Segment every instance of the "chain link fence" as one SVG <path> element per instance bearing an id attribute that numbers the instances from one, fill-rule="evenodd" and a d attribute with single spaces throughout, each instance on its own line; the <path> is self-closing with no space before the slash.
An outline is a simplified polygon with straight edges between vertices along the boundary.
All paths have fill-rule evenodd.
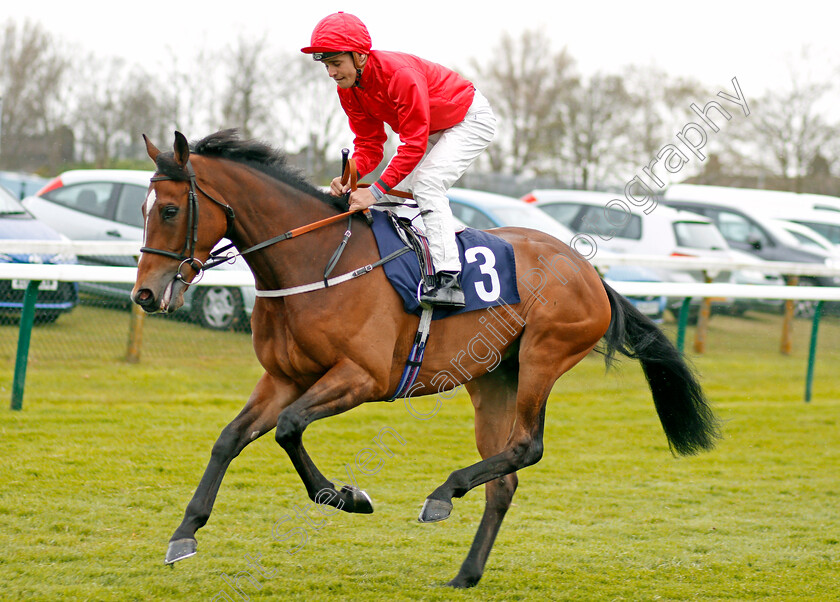
<path id="1" fill-rule="evenodd" d="M 28 358 L 29 372 L 38 371 L 71 364 L 82 366 L 93 364 L 160 363 L 181 363 L 187 358 L 192 362 L 216 354 L 254 359 L 249 329 L 241 323 L 234 329 L 219 331 L 204 327 L 191 319 L 191 314 L 147 315 L 127 304 L 118 304 L 82 294 L 74 308 L 56 318 L 39 319 L 38 313 L 32 330 Z M 11 389 L 17 354 L 20 329 L 20 314 L 9 313 L 0 316 L 0 390 L 5 396 Z"/>

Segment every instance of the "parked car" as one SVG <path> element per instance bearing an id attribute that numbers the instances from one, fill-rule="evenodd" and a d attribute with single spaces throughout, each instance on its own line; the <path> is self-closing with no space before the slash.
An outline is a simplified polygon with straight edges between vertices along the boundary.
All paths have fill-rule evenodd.
<path id="1" fill-rule="evenodd" d="M 669 206 L 688 210 L 702 214 L 713 220 L 731 247 L 753 254 L 767 261 L 778 261 L 825 264 L 833 265 L 834 260 L 831 253 L 803 247 L 794 236 L 781 227 L 763 211 L 751 207 L 741 208 L 714 201 L 685 201 L 666 195 L 661 202 Z M 840 286 L 840 278 L 824 276 L 818 276 L 813 278 L 816 283 L 826 286 Z"/>
<path id="2" fill-rule="evenodd" d="M 146 196 L 152 172 L 139 170 L 71 170 L 63 173 L 50 181 L 35 195 L 25 198 L 23 203 L 29 211 L 73 240 L 102 241 L 138 241 L 138 251 L 143 235 L 143 223 L 141 208 Z M 205 286 L 190 286 L 184 296 L 185 313 L 207 328 L 223 330 L 247 323 L 256 298 L 254 285 L 239 287 Z M 127 305 L 132 284 L 95 283 L 81 283 L 81 291 Z M 79 262 L 87 265 L 136 266 L 136 260 L 130 256 L 81 256 Z M 224 264 L 215 269 L 249 270 L 242 258 L 231 264 Z M 224 239 L 219 245 L 228 244 Z"/>
<path id="3" fill-rule="evenodd" d="M 523 204 L 513 197 L 488 192 L 458 188 L 451 188 L 448 192 L 450 206 L 455 217 L 470 227 L 483 230 L 497 227 L 514 226 L 532 228 L 549 234 L 568 244 L 574 236 L 574 232 L 537 208 Z"/>
<path id="4" fill-rule="evenodd" d="M 717 206 L 735 208 L 746 211 L 752 215 L 771 217 L 793 221 L 811 227 L 836 245 L 840 243 L 840 197 L 826 195 L 757 189 L 747 189 L 700 185 L 674 184 L 664 194 L 666 202 L 670 199 L 686 202 L 712 203 Z"/>
<path id="5" fill-rule="evenodd" d="M 840 212 L 840 198 L 835 196 L 760 189 L 752 189 L 718 186 L 687 184 L 672 184 L 665 193 L 665 197 L 689 201 L 713 202 L 724 205 L 734 206 L 767 213 L 775 213 L 781 210 L 787 211 L 812 210 L 828 211 L 836 213 Z"/>
<path id="6" fill-rule="evenodd" d="M 778 272 L 767 272 L 764 268 L 773 264 L 751 254 L 731 248 L 733 259 L 740 263 L 752 263 L 756 269 L 742 268 L 732 272 L 731 282 L 735 284 L 760 285 L 773 285 L 782 286 L 786 284 L 784 277 Z M 778 299 L 749 299 L 737 298 L 732 301 L 730 312 L 739 316 L 750 310 L 755 310 L 774 313 L 781 313 L 785 301 Z"/>
<path id="7" fill-rule="evenodd" d="M 471 227 L 481 229 L 509 226 L 515 226 L 532 228 L 549 234 L 568 244 L 575 235 L 573 231 L 538 208 L 524 203 L 515 198 L 487 192 L 457 188 L 451 188 L 448 193 L 451 208 L 456 218 Z M 618 266 L 609 269 L 603 276 L 612 280 L 640 281 L 644 282 L 661 281 L 656 273 L 649 269 Z M 665 298 L 656 295 L 627 297 L 642 313 L 656 321 L 661 321 Z M 598 256 L 603 257 L 607 252 L 600 251 Z"/>
<path id="8" fill-rule="evenodd" d="M 824 230 L 831 236 L 833 227 L 837 229 L 838 243 L 833 242 L 819 232 L 821 221 L 814 223 L 809 223 L 808 218 L 800 215 L 792 219 L 772 218 L 771 221 L 788 232 L 806 249 L 812 249 L 822 253 L 828 253 L 840 260 L 840 212 L 835 219 L 836 225 L 825 223 L 828 227 Z M 823 212 L 817 212 L 821 216 Z M 818 220 L 824 219 L 818 216 Z"/>
<path id="9" fill-rule="evenodd" d="M 0 171 L 0 186 L 4 187 L 18 199 L 22 199 L 30 195 L 34 194 L 46 184 L 47 179 L 41 177 L 33 174 L 22 172 Z"/>
<path id="10" fill-rule="evenodd" d="M 754 255 L 767 261 L 809 263 L 818 264 L 836 267 L 838 262 L 832 253 L 802 246 L 793 235 L 780 225 L 761 208 L 747 204 L 743 208 L 725 201 L 705 201 L 699 200 L 683 201 L 667 191 L 661 202 L 673 207 L 681 208 L 700 213 L 712 219 L 732 247 Z M 798 278 L 801 285 L 832 286 L 840 286 L 840 276 L 807 276 Z M 799 301 L 796 306 L 796 314 L 804 318 L 812 315 L 816 301 Z M 833 312 L 840 310 L 840 304 L 832 303 L 825 306 Z"/>
<path id="11" fill-rule="evenodd" d="M 523 197 L 522 201 L 536 206 L 574 231 L 592 236 L 601 250 L 619 254 L 634 254 L 662 256 L 703 257 L 716 260 L 733 259 L 733 253 L 722 235 L 709 219 L 698 214 L 659 206 L 649 213 L 625 203 L 623 207 L 615 204 L 616 195 L 604 192 L 554 189 L 537 189 Z M 654 268 L 661 280 L 671 282 L 706 282 L 706 275 L 700 270 L 683 270 Z M 710 274 L 713 282 L 729 282 L 732 278 L 731 270 L 721 270 Z M 716 299 L 712 303 L 714 311 L 731 311 L 732 300 Z M 675 314 L 681 308 L 682 298 L 671 298 L 668 305 Z M 692 317 L 695 316 L 702 299 L 692 299 Z"/>
<path id="12" fill-rule="evenodd" d="M 614 281 L 647 282 L 662 282 L 660 275 L 653 270 L 640 266 L 618 265 L 610 267 L 603 275 L 606 282 Z M 648 295 L 627 297 L 637 309 L 657 323 L 663 323 L 665 312 L 668 307 L 668 299 L 662 295 Z"/>
<path id="13" fill-rule="evenodd" d="M 828 210 L 816 210 L 798 209 L 796 210 L 776 210 L 772 214 L 775 218 L 789 221 L 808 228 L 817 233 L 824 239 L 826 239 L 833 245 L 835 250 L 840 250 L 840 212 Z"/>
<path id="14" fill-rule="evenodd" d="M 67 239 L 46 224 L 38 220 L 25 209 L 12 193 L 0 186 L 0 238 L 4 239 L 48 241 Z M 54 322 L 60 315 L 74 309 L 78 299 L 78 287 L 76 283 L 45 280 L 40 283 L 35 308 L 35 321 L 41 323 Z M 29 281 L 21 279 L 0 280 L 0 317 L 17 316 L 22 309 L 24 295 Z M 9 253 L 0 251 L 0 263 L 61 264 L 76 263 L 76 257 L 71 254 L 25 253 Z"/>

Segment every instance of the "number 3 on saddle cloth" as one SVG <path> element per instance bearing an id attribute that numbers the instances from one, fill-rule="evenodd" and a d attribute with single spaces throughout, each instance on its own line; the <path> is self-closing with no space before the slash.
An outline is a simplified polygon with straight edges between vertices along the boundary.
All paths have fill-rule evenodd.
<path id="1" fill-rule="evenodd" d="M 456 235 L 462 269 L 461 284 L 465 294 L 466 307 L 454 309 L 435 309 L 431 319 L 438 319 L 461 313 L 499 305 L 519 303 L 520 299 L 517 284 L 514 252 L 511 244 L 495 235 L 467 227 Z M 409 244 L 412 250 L 383 265 L 388 280 L 403 300 L 405 312 L 421 315 L 422 308 L 418 299 L 426 270 L 421 271 L 421 265 L 413 245 Z M 391 253 L 405 247 L 406 243 L 398 233 L 396 228 L 411 228 L 417 237 L 423 235 L 406 220 L 398 218 L 391 212 L 374 210 L 372 228 L 381 257 L 385 257 Z M 435 270 L 431 269 L 427 272 L 433 274 Z"/>
<path id="2" fill-rule="evenodd" d="M 382 265 L 389 282 L 402 299 L 406 312 L 421 315 L 418 331 L 407 359 L 399 385 L 388 401 L 392 401 L 409 393 L 419 373 L 432 320 L 488 307 L 519 303 L 520 299 L 516 278 L 515 258 L 512 245 L 497 236 L 468 227 L 456 235 L 462 269 L 461 285 L 465 295 L 465 307 L 454 309 L 432 309 L 420 305 L 419 298 L 424 280 L 434 273 L 427 245 L 422 234 L 407 220 L 398 218 L 389 211 L 374 210 L 372 228 L 382 259 L 407 246 L 412 250 Z"/>

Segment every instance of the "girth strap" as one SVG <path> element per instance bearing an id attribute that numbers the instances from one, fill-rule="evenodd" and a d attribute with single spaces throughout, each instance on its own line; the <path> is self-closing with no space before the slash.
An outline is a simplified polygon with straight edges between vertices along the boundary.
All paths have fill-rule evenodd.
<path id="1" fill-rule="evenodd" d="M 417 333 L 407 359 L 400 382 L 394 393 L 388 401 L 393 401 L 409 392 L 419 374 L 423 359 L 433 314 L 433 306 L 425 306 L 422 311 Z"/>
<path id="2" fill-rule="evenodd" d="M 358 277 L 363 275 L 411 250 L 409 247 L 402 247 L 387 256 L 367 265 L 350 272 L 331 278 L 320 281 L 288 288 L 271 290 L 256 290 L 256 297 L 262 297 L 275 298 L 310 292 L 334 286 Z"/>

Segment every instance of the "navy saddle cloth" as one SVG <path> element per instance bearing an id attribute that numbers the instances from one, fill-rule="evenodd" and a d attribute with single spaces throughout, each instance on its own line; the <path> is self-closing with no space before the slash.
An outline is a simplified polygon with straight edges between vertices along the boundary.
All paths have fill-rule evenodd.
<path id="1" fill-rule="evenodd" d="M 462 268 L 461 285 L 465 294 L 466 307 L 458 309 L 435 309 L 432 319 L 437 319 L 460 313 L 506 304 L 517 304 L 520 300 L 517 284 L 514 252 L 511 244 L 495 235 L 471 228 L 467 228 L 456 236 Z M 418 300 L 422 278 L 419 262 L 416 253 L 412 250 L 382 265 L 392 286 L 403 300 L 405 311 L 419 315 L 422 309 Z M 406 246 L 396 231 L 396 227 L 389 213 L 373 210 L 374 222 L 372 227 L 381 258 Z"/>

